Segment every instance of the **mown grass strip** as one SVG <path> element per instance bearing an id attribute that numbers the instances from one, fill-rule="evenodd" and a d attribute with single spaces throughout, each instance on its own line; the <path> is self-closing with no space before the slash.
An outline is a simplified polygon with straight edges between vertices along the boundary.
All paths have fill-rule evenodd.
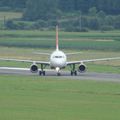
<path id="1" fill-rule="evenodd" d="M 104 120 L 108 119 L 111 120 L 116 119 L 116 120 L 120 119 L 119 112 L 120 114 L 120 91 L 119 93 L 120 84 L 118 83 L 114 83 L 90 81 L 68 80 L 63 79 L 55 77 L 44 77 L 30 76 L 32 77 L 27 76 L 21 77 L 23 76 L 7 76 L 2 75 L 1 77 L 0 75 L 0 108 L 1 106 L 0 113 L 0 119 L 13 120 L 24 120 L 28 119 L 30 120 L 37 119 L 62 120 L 84 119 L 91 120 Z"/>

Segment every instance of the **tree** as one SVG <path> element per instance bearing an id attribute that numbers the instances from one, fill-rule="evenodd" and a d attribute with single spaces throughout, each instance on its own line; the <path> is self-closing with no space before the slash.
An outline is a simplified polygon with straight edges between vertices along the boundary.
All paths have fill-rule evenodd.
<path id="1" fill-rule="evenodd" d="M 26 2 L 28 0 L 0 0 L 0 6 L 5 7 L 10 7 L 14 9 L 17 8 L 25 8 Z"/>
<path id="2" fill-rule="evenodd" d="M 88 26 L 89 28 L 94 30 L 98 30 L 99 28 L 99 23 L 98 18 L 92 17 L 90 19 L 89 17 Z"/>
<path id="3" fill-rule="evenodd" d="M 27 7 L 24 13 L 23 17 L 28 20 L 36 20 L 40 19 L 45 20 L 53 18 L 57 17 L 56 16 L 57 2 L 57 0 L 28 0 L 27 3 Z"/>
<path id="4" fill-rule="evenodd" d="M 116 17 L 115 21 L 114 26 L 116 29 L 120 29 L 120 15 Z"/>
<path id="5" fill-rule="evenodd" d="M 115 22 L 115 17 L 114 17 L 110 15 L 109 15 L 105 17 L 105 24 L 110 25 L 108 26 L 113 26 Z"/>
<path id="6" fill-rule="evenodd" d="M 22 10 L 23 8 L 27 7 L 28 10 L 28 5 L 30 1 L 31 4 L 31 1 L 32 1 L 33 6 L 35 7 L 34 4 L 39 5 L 40 5 L 39 3 L 40 1 L 42 5 L 43 4 L 46 2 L 48 3 L 47 7 L 48 9 L 48 5 L 52 7 L 51 8 L 57 3 L 58 7 L 58 9 L 65 12 L 78 11 L 83 11 L 81 12 L 87 14 L 90 8 L 97 7 L 95 8 L 99 11 L 101 11 L 101 10 L 108 14 L 117 14 L 117 16 L 120 12 L 120 0 L 7 0 L 0 0 L 0 7 L 9 7 L 13 9 L 14 9 L 18 8 Z M 26 7 L 26 3 L 27 1 L 27 5 Z M 34 8 L 30 8 L 33 9 L 34 9 Z M 46 9 L 46 6 L 45 7 Z"/>
<path id="7" fill-rule="evenodd" d="M 96 7 L 93 7 L 89 9 L 89 15 L 92 16 L 96 16 L 97 12 L 97 11 Z"/>
<path id="8" fill-rule="evenodd" d="M 65 11 L 68 12 L 76 10 L 75 9 L 75 3 L 74 5 L 75 1 L 76 0 L 59 0 L 58 4 L 60 9 L 62 10 L 60 11 Z"/>
<path id="9" fill-rule="evenodd" d="M 101 11 L 97 13 L 97 16 L 103 19 L 107 16 L 106 15 L 105 12 L 101 10 Z"/>

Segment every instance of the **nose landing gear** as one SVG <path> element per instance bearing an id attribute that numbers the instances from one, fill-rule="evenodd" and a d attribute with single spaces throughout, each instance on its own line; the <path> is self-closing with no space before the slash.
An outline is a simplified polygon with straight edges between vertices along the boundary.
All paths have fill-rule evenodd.
<path id="1" fill-rule="evenodd" d="M 59 73 L 57 73 L 57 76 L 61 76 L 61 74 Z"/>
<path id="2" fill-rule="evenodd" d="M 60 73 L 60 68 L 58 67 L 56 69 L 57 73 L 57 77 L 58 76 L 62 75 Z"/>

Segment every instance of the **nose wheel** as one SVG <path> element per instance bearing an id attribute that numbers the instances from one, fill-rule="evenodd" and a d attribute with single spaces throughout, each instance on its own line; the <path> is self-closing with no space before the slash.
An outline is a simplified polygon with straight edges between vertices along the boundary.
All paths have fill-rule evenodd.
<path id="1" fill-rule="evenodd" d="M 59 67 L 56 67 L 57 76 L 61 76 L 60 69 Z"/>
<path id="2" fill-rule="evenodd" d="M 61 73 L 57 73 L 57 76 L 61 76 Z"/>

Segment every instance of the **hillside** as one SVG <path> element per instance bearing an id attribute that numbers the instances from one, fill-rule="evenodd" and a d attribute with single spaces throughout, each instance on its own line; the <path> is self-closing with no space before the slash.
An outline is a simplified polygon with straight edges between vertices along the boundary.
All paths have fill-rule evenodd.
<path id="1" fill-rule="evenodd" d="M 48 8 L 50 6 L 53 10 L 54 6 L 55 8 L 60 10 L 64 12 L 82 11 L 80 12 L 84 13 L 88 13 L 89 9 L 93 7 L 96 7 L 99 12 L 101 10 L 107 13 L 108 14 L 114 14 L 112 15 L 119 14 L 120 12 L 120 1 L 118 0 L 113 0 L 115 1 L 111 0 L 43 0 L 45 1 L 41 0 L 0 0 L 0 7 L 3 8 L 10 8 L 14 10 L 17 9 L 19 9 L 24 10 L 22 9 L 27 8 L 27 10 L 29 6 L 34 6 L 35 4 L 35 6 L 39 5 L 37 6 L 44 5 L 49 5 L 45 7 L 43 6 L 44 8 Z"/>
<path id="2" fill-rule="evenodd" d="M 13 17 L 14 19 L 9 18 L 5 21 L 4 28 L 9 29 L 38 29 L 42 30 L 49 29 L 53 29 L 56 24 L 60 24 L 58 25 L 65 31 L 81 31 L 85 32 L 91 30 L 99 30 L 104 31 L 109 30 L 120 29 L 120 1 L 118 0 L 113 0 L 115 1 L 109 0 L 91 0 L 87 1 L 83 0 L 65 0 L 67 1 L 61 0 L 12 0 L 5 0 L 1 0 L 0 3 L 0 11 L 12 11 L 16 12 L 21 11 L 22 15 L 20 19 L 15 19 L 15 17 Z"/>

